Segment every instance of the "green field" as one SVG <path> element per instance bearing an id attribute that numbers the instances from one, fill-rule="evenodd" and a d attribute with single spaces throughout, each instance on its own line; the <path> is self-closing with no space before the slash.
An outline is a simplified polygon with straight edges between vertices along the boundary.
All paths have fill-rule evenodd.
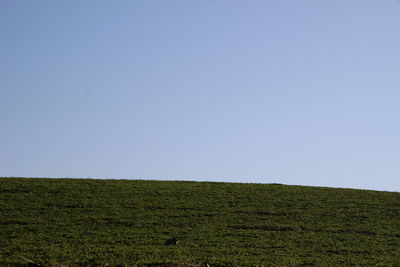
<path id="1" fill-rule="evenodd" d="M 251 184 L 163 181 L 67 179 L 0 178 L 0 265 L 27 264 L 28 260 L 42 265 L 73 266 L 103 265 L 144 266 L 160 264 L 167 266 L 258 266 L 400 266 L 400 193 L 389 192 L 281 185 L 277 184 Z M 165 240 L 175 236 L 179 241 L 178 245 L 166 246 Z"/>

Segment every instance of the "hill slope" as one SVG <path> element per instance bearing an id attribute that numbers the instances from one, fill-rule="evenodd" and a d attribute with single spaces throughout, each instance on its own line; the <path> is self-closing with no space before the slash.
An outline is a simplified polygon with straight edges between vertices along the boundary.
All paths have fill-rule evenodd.
<path id="1" fill-rule="evenodd" d="M 27 263 L 27 259 L 42 264 L 91 265 L 107 264 L 138 265 L 169 263 L 211 265 L 252 265 L 291 266 L 307 265 L 326 266 L 376 265 L 383 266 L 400 266 L 400 193 L 278 185 L 274 184 L 250 184 L 187 182 L 120 180 L 48 179 L 0 178 L 0 263 L 5 264 Z M 166 246 L 165 240 L 175 236 L 179 241 L 178 245 Z"/>

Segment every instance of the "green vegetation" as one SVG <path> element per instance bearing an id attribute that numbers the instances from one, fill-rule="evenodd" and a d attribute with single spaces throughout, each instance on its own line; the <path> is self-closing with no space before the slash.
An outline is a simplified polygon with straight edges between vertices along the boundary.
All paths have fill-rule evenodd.
<path id="1" fill-rule="evenodd" d="M 241 266 L 245 265 L 272 266 L 400 266 L 400 193 L 280 185 L 276 184 L 252 184 L 121 180 L 59 179 L 0 178 L 0 264 L 5 265 L 26 264 L 27 260 L 46 265 L 146 265 L 168 263 L 197 266 Z M 166 246 L 165 241 L 174 236 L 179 240 L 177 245 Z"/>

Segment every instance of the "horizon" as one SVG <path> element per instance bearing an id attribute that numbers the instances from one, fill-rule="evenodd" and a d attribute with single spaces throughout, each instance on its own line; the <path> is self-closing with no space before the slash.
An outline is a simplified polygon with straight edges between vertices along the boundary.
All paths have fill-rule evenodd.
<path id="1" fill-rule="evenodd" d="M 184 182 L 207 183 L 218 183 L 237 184 L 274 185 L 286 186 L 301 187 L 313 187 L 318 188 L 337 189 L 352 190 L 371 191 L 393 193 L 400 193 L 400 191 L 394 191 L 371 189 L 360 188 L 344 187 L 324 186 L 318 185 L 292 184 L 288 184 L 271 182 L 250 182 L 230 181 L 204 180 L 190 180 L 178 179 L 180 180 L 165 178 L 162 179 L 158 178 L 110 178 L 102 177 L 104 178 L 94 177 L 10 177 L 1 177 L 0 175 L 0 179 L 8 179 L 8 178 L 12 179 L 16 178 L 17 179 L 50 179 L 63 180 L 61 179 L 69 180 L 67 179 L 76 180 L 103 180 L 120 181 L 118 180 L 127 181 L 143 181 L 166 182 Z"/>
<path id="2" fill-rule="evenodd" d="M 80 2 L 42 0 L 36 2 L 3 0 L 0 4 L 0 172 L 3 177 L 117 177 L 159 177 L 200 181 L 206 179 L 217 182 L 266 183 L 374 190 L 399 192 L 400 126 L 396 122 L 400 116 L 400 51 L 400 5 L 398 1 L 361 0 L 324 2 L 315 0 L 300 2 L 292 0 L 265 2 L 218 1 L 188 2 L 177 0 L 167 2 L 91 0 Z"/>

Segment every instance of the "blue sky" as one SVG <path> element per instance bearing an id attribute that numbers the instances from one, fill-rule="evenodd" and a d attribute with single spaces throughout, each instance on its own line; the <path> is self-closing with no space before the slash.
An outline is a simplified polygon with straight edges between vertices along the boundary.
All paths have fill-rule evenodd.
<path id="1" fill-rule="evenodd" d="M 292 184 L 359 188 L 399 191 L 400 169 L 400 2 L 393 0 L 346 0 L 324 1 L 317 0 L 243 1 L 102 1 L 0 0 L 0 176 L 169 179 Z"/>

